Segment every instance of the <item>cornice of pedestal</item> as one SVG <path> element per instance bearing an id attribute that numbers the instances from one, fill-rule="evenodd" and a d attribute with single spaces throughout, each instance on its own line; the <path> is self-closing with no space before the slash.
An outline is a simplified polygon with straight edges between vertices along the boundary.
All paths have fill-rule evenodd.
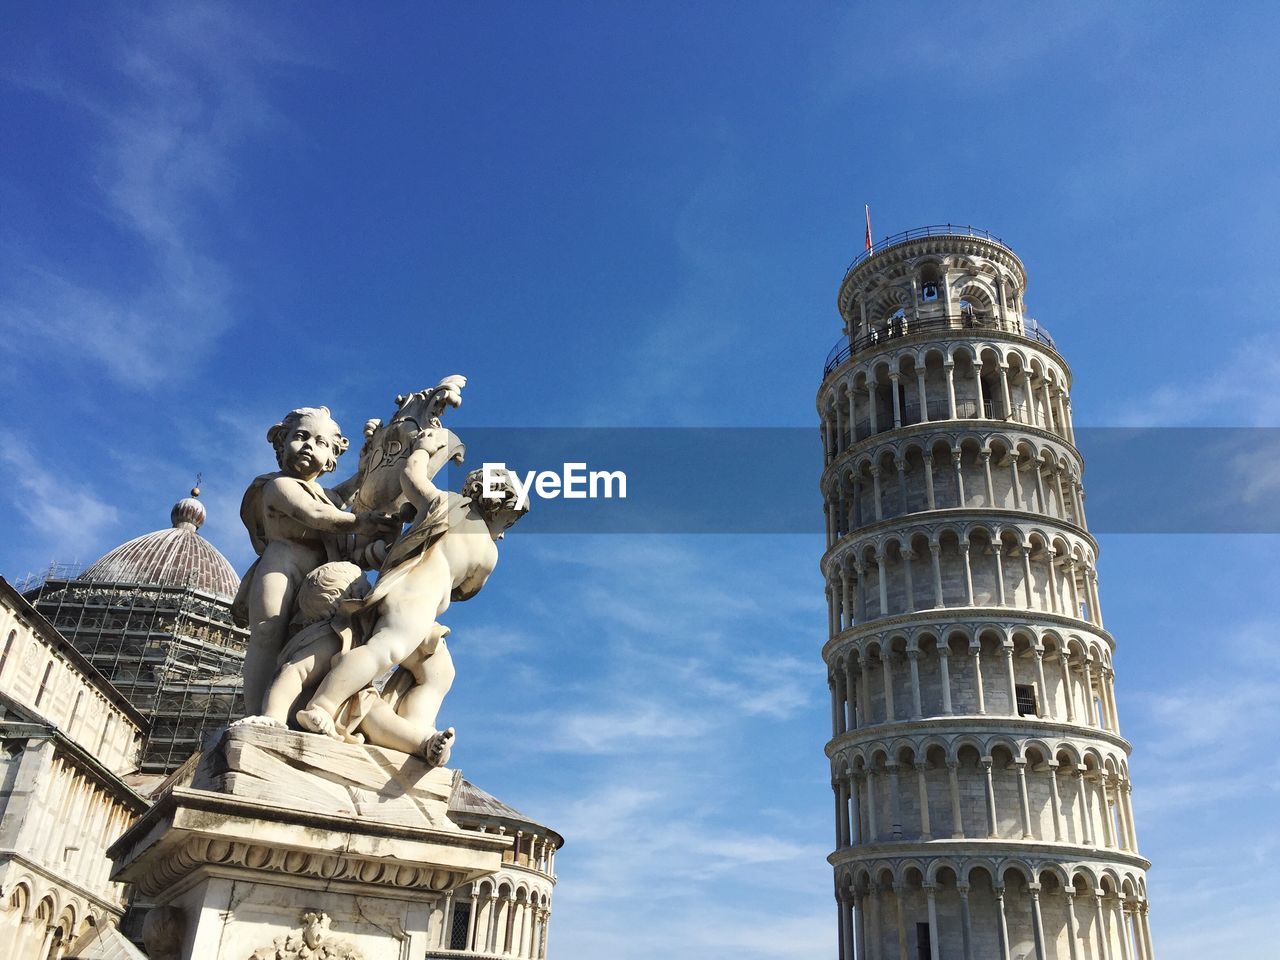
<path id="1" fill-rule="evenodd" d="M 394 895 L 399 899 L 425 900 L 497 870 L 515 837 L 462 829 L 447 816 L 448 803 L 462 772 L 434 766 L 403 753 L 255 724 L 232 724 L 201 756 L 178 771 L 169 790 L 107 851 L 115 864 L 112 879 L 136 884 L 146 896 L 172 898 L 175 891 L 214 874 L 258 883 L 341 891 L 357 895 Z"/>
<path id="2" fill-rule="evenodd" d="M 846 732 L 828 741 L 824 752 L 831 760 L 842 750 L 877 742 L 892 742 L 905 737 L 938 734 L 974 736 L 1007 736 L 1028 740 L 1059 738 L 1075 741 L 1094 741 L 1118 748 L 1128 756 L 1132 749 L 1131 743 L 1119 735 L 1100 728 L 1023 716 L 1016 717 L 974 714 L 953 714 L 870 725 Z"/>
<path id="3" fill-rule="evenodd" d="M 822 650 L 823 661 L 829 664 L 831 656 L 843 648 L 860 640 L 890 633 L 909 633 L 918 628 L 961 625 L 977 628 L 993 625 L 1006 626 L 1010 628 L 1027 627 L 1085 632 L 1105 641 L 1114 654 L 1115 642 L 1111 634 L 1103 628 L 1084 620 L 1053 613 L 1006 607 L 945 607 L 917 611 L 868 621 L 843 630 L 824 644 Z"/>
<path id="4" fill-rule="evenodd" d="M 210 874 L 266 883 L 368 894 L 374 889 L 395 890 L 397 896 L 425 900 L 497 870 L 512 838 L 453 829 L 385 823 L 369 817 L 322 814 L 203 790 L 178 787 L 166 795 L 107 851 L 116 865 L 111 879 L 135 884 L 146 896 L 168 895 Z"/>

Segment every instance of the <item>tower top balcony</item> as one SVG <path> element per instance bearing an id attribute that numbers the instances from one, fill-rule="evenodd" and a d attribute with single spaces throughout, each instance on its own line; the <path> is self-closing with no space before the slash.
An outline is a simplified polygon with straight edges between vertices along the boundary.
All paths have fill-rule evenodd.
<path id="1" fill-rule="evenodd" d="M 1028 337 L 1053 347 L 1053 341 L 1035 321 L 1025 317 L 1023 295 L 1028 281 L 1025 268 L 1010 246 L 990 232 L 972 227 L 949 224 L 914 228 L 885 238 L 852 262 L 839 288 L 838 305 L 844 324 L 844 339 L 832 350 L 824 375 L 851 356 L 896 337 L 926 331 L 996 330 Z"/>

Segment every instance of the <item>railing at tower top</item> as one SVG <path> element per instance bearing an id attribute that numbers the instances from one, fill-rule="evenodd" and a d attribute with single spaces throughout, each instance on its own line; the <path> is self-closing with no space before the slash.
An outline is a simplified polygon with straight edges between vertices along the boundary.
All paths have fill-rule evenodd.
<path id="1" fill-rule="evenodd" d="M 1056 351 L 1056 344 L 1049 332 L 1036 321 L 1027 318 L 1018 325 L 968 314 L 934 316 L 926 320 L 913 320 L 909 318 L 897 318 L 884 327 L 851 340 L 843 337 L 834 345 L 827 357 L 823 372 L 824 379 L 837 367 L 856 354 L 890 340 L 917 334 L 944 330 L 981 333 L 985 331 L 1011 333 L 1045 344 Z"/>
<path id="2" fill-rule="evenodd" d="M 985 240 L 996 244 L 1012 252 L 1012 248 L 1000 238 L 988 231 L 968 225 L 943 224 L 913 228 L 884 238 L 870 250 L 865 250 L 852 261 L 846 272 L 846 277 L 858 266 L 873 256 L 898 245 L 913 240 L 934 237 L 971 237 Z"/>

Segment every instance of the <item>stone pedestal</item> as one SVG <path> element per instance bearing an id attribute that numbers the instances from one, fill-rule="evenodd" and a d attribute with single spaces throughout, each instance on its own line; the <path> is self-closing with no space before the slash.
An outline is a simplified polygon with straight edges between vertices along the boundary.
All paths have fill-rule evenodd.
<path id="1" fill-rule="evenodd" d="M 381 748 L 341 743 L 316 735 L 256 726 L 231 727 L 194 763 L 176 773 L 156 804 L 109 851 L 115 863 L 113 879 L 135 884 L 142 895 L 157 905 L 147 937 L 153 960 L 223 960 L 291 960 L 294 956 L 354 960 L 418 960 L 426 954 L 432 907 L 448 890 L 497 870 L 511 838 L 461 830 L 447 816 L 448 800 L 460 773 Z"/>

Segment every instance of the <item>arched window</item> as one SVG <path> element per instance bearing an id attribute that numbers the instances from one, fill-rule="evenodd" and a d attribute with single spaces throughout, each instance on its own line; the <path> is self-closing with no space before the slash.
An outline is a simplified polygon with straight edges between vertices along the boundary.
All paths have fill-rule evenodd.
<path id="1" fill-rule="evenodd" d="M 35 699 L 34 705 L 37 709 L 40 707 L 42 700 L 48 689 L 50 684 L 50 680 L 54 664 L 52 660 L 46 665 Z"/>
<path id="2" fill-rule="evenodd" d="M 921 269 L 920 280 L 920 294 L 922 302 L 936 302 L 939 298 L 939 291 L 940 281 L 939 272 L 936 264 L 927 264 Z"/>
<path id="3" fill-rule="evenodd" d="M 17 630 L 10 630 L 2 652 L 0 652 L 0 676 L 2 676 L 5 666 L 16 641 L 17 634 Z"/>

